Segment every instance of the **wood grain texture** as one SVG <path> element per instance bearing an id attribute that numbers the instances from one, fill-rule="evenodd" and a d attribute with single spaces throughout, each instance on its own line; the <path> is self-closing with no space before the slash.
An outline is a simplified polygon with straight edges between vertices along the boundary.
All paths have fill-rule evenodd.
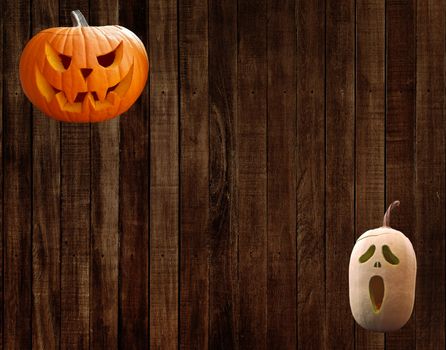
<path id="1" fill-rule="evenodd" d="M 61 176 L 60 123 L 48 118 L 41 112 L 34 107 L 32 111 L 33 119 L 33 254 L 33 269 L 32 292 L 33 299 L 32 318 L 32 346 L 36 349 L 57 349 L 60 345 L 60 263 L 61 253 L 60 244 L 61 232 L 60 228 L 61 210 L 60 202 L 61 190 L 60 184 Z M 32 8 L 32 36 L 49 26 L 58 26 L 59 20 L 59 5 L 57 1 L 49 0 L 40 3 Z"/>
<path id="2" fill-rule="evenodd" d="M 345 0 L 339 1 L 327 0 L 326 7 L 326 32 L 331 34 L 326 37 L 326 176 L 326 308 L 327 348 L 354 349 L 353 323 L 348 301 L 348 275 L 349 257 L 354 241 L 354 193 L 355 121 L 355 22 L 355 3 L 351 0 Z"/>
<path id="3" fill-rule="evenodd" d="M 417 53 L 416 79 L 417 83 L 416 102 L 416 184 L 415 193 L 416 215 L 416 233 L 415 238 L 417 249 L 417 261 L 418 269 L 417 274 L 416 307 L 416 343 L 417 349 L 429 348 L 434 349 L 443 349 L 445 345 L 445 238 L 445 132 L 444 119 L 445 97 L 445 78 L 444 74 L 445 52 L 445 1 L 431 1 L 417 2 L 417 19 L 416 23 Z"/>
<path id="4" fill-rule="evenodd" d="M 237 266 L 237 195 L 236 160 L 234 156 L 236 140 L 235 135 L 235 128 L 237 108 L 237 1 L 231 0 L 210 0 L 209 5 L 209 125 L 210 134 L 209 147 L 210 167 L 209 171 L 210 209 L 210 255 L 209 330 L 210 334 L 209 347 L 213 349 L 235 349 L 238 345 L 238 299 Z"/>
<path id="5" fill-rule="evenodd" d="M 30 105 L 21 91 L 20 83 L 18 79 L 18 63 L 23 43 L 29 39 L 30 33 L 30 10 L 28 1 L 3 3 L 3 44 L 9 49 L 3 51 L 3 133 L 3 250 L 3 301 L 3 347 L 9 349 L 25 349 L 31 346 L 31 317 L 32 255 L 32 133 L 31 110 Z"/>
<path id="6" fill-rule="evenodd" d="M 267 31 L 267 68 L 268 74 L 267 97 L 267 232 L 267 343 L 268 348 L 292 349 L 297 347 L 296 316 L 296 284 L 296 190 L 296 80 L 296 39 L 295 0 L 268 2 L 267 15 L 268 20 Z"/>
<path id="7" fill-rule="evenodd" d="M 302 53 L 297 56 L 297 154 L 296 158 L 297 178 L 296 182 L 297 196 L 297 338 L 299 347 L 304 348 L 325 349 L 327 332 L 325 325 L 326 314 L 325 269 L 325 112 L 325 0 L 313 1 L 297 0 L 296 8 L 297 38 L 297 50 Z"/>
<path id="8" fill-rule="evenodd" d="M 119 120 L 115 119 L 99 125 L 92 125 L 91 154 L 91 214 L 90 293 L 90 347 L 96 349 L 110 349 L 117 348 L 118 334 L 118 280 L 119 236 L 118 223 L 119 215 L 118 211 L 119 207 L 118 195 L 119 191 Z"/>
<path id="9" fill-rule="evenodd" d="M 178 70 L 177 5 L 176 0 L 168 1 L 161 0 L 149 2 L 149 53 L 150 59 L 153 63 L 150 79 L 150 170 L 150 327 L 150 346 L 156 349 L 176 349 L 178 344 L 178 321 L 179 317 L 178 302 L 178 292 L 179 252 L 178 248 L 179 232 L 179 156 Z"/>
<path id="10" fill-rule="evenodd" d="M 355 157 L 356 161 L 355 172 L 356 186 L 355 197 L 355 232 L 356 238 L 369 229 L 381 226 L 385 200 L 385 150 L 385 2 L 381 0 L 368 0 L 357 2 L 356 7 L 356 87 L 355 103 L 356 107 L 355 130 Z M 356 348 L 363 349 L 384 349 L 384 333 L 369 332 L 356 324 Z"/>
<path id="11" fill-rule="evenodd" d="M 119 222 L 120 230 L 119 285 L 119 348 L 125 348 L 131 346 L 137 349 L 144 349 L 149 342 L 149 176 L 149 109 L 148 88 L 146 87 L 139 99 L 120 120 L 120 135 Z M 147 3 L 143 1 L 120 1 L 119 23 L 133 31 L 147 47 L 148 38 L 146 22 Z"/>
<path id="12" fill-rule="evenodd" d="M 415 234 L 415 134 L 415 99 L 416 89 L 415 85 L 416 53 L 415 30 L 415 1 L 408 1 L 393 0 L 387 1 L 386 10 L 386 26 L 387 48 L 386 101 L 387 105 L 386 122 L 386 203 L 390 204 L 393 200 L 400 200 L 401 204 L 391 219 L 391 225 L 405 234 L 411 240 L 418 255 L 418 249 L 414 240 Z M 414 313 L 408 323 L 399 331 L 386 334 L 386 350 L 398 350 L 402 348 L 410 348 L 414 346 L 416 337 L 415 330 L 415 317 Z"/>
<path id="13" fill-rule="evenodd" d="M 4 274 L 3 269 L 4 261 L 3 257 L 4 249 L 3 209 L 3 166 L 4 168 L 3 161 L 3 78 L 0 82 L 0 152 L 0 165 L 1 169 L 0 174 L 0 196 L 1 200 L 0 211 L 0 340 L 0 349 L 3 349 L 4 311 Z M 4 48 L 3 42 L 4 32 L 3 21 L 4 23 L 4 16 L 0 15 L 0 47 Z M 0 54 L 0 71 L 3 76 L 3 54 Z M 0 8 L 1 14 L 4 14 L 3 2 L 0 2 Z"/>
<path id="14" fill-rule="evenodd" d="M 70 124 L 64 123 L 61 127 L 61 265 L 61 326 L 60 347 L 69 349 L 89 347 L 89 335 L 90 255 L 90 229 L 91 225 L 90 218 L 90 183 L 91 179 L 90 164 L 91 155 L 90 150 L 90 124 Z M 74 7 L 80 9 L 87 19 L 89 14 L 88 1 L 83 0 L 75 4 L 60 0 L 60 25 L 71 26 L 70 12 Z"/>
<path id="15" fill-rule="evenodd" d="M 119 253 L 119 145 L 120 138 L 119 125 L 119 119 L 114 119 L 105 122 L 91 125 L 91 214 L 90 268 L 90 349 L 116 349 L 118 345 L 118 275 Z M 89 19 L 91 25 L 109 25 L 118 23 L 118 0 L 97 0 L 90 3 L 90 14 Z"/>
<path id="16" fill-rule="evenodd" d="M 267 96 L 267 74 L 268 70 L 267 61 L 267 32 L 266 1 L 242 1 L 238 3 L 238 65 L 237 70 L 238 92 L 236 131 L 237 184 L 238 218 L 237 223 L 238 229 L 239 251 L 238 267 L 239 273 L 239 344 L 242 349 L 255 347 L 259 349 L 267 349 Z"/>
<path id="17" fill-rule="evenodd" d="M 208 326 L 209 318 L 209 123 L 208 78 L 208 6 L 207 1 L 199 0 L 188 0 L 179 2 L 179 51 L 180 79 L 180 123 L 181 127 L 180 142 L 181 153 L 180 160 L 180 184 L 181 188 L 180 203 L 180 298 L 179 347 L 185 349 L 207 349 L 209 342 L 209 330 Z"/>
<path id="18" fill-rule="evenodd" d="M 90 125 L 70 125 L 62 125 L 62 137 L 61 201 L 61 232 L 62 236 L 61 259 L 61 347 L 68 348 L 86 348 L 89 344 L 89 311 L 90 249 Z"/>
<path id="19" fill-rule="evenodd" d="M 282 0 L 96 0 L 53 0 L 31 1 L 1 2 L 0 54 L 0 188 L 2 204 L 0 208 L 0 349 L 146 349 L 289 349 L 443 349 L 445 342 L 445 243 L 446 148 L 445 135 L 445 64 L 446 4 L 444 0 Z M 60 123 L 47 118 L 29 103 L 21 90 L 18 75 L 18 60 L 28 38 L 44 28 L 60 25 L 71 26 L 70 10 L 80 8 L 92 25 L 118 24 L 126 27 L 142 39 L 150 57 L 150 76 L 147 87 L 133 107 L 117 119 L 93 125 Z M 402 201 L 390 224 L 405 233 L 413 243 L 419 261 L 414 315 L 401 330 L 383 335 L 362 330 L 352 319 L 348 297 L 348 264 L 355 238 L 366 230 L 379 226 L 385 207 L 394 200 Z"/>

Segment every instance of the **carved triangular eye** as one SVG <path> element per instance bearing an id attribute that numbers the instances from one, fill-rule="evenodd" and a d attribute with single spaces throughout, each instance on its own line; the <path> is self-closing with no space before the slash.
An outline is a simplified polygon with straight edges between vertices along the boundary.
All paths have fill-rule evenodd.
<path id="1" fill-rule="evenodd" d="M 399 264 L 399 260 L 397 256 L 395 255 L 394 255 L 389 246 L 385 245 L 383 245 L 382 248 L 383 255 L 386 261 L 393 265 L 395 265 Z"/>
<path id="2" fill-rule="evenodd" d="M 122 41 L 114 50 L 108 53 L 103 55 L 97 56 L 97 60 L 100 65 L 104 67 L 108 67 L 115 63 L 119 64 L 122 58 Z"/>
<path id="3" fill-rule="evenodd" d="M 359 258 L 359 262 L 362 263 L 364 263 L 370 259 L 373 255 L 376 249 L 375 245 L 371 245 L 363 255 Z"/>
<path id="4" fill-rule="evenodd" d="M 68 56 L 63 54 L 59 54 L 60 59 L 62 64 L 65 69 L 68 69 L 71 63 L 71 57 Z"/>
<path id="5" fill-rule="evenodd" d="M 48 43 L 46 43 L 45 48 L 45 52 L 47 60 L 52 67 L 56 70 L 60 72 L 62 72 L 68 69 L 71 63 L 71 57 L 58 52 Z"/>

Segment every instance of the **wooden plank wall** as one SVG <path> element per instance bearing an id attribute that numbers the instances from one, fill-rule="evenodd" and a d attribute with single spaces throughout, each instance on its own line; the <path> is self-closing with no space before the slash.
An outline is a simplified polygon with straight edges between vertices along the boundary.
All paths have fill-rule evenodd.
<path id="1" fill-rule="evenodd" d="M 0 230 L 0 349 L 208 349 L 443 349 L 445 345 L 445 225 L 445 107 L 446 2 L 442 0 L 281 0 L 37 0 L 2 1 L 1 5 L 0 160 Z M 135 32 L 147 47 L 152 68 L 147 86 L 134 106 L 120 118 L 98 124 L 63 124 L 47 118 L 26 100 L 18 79 L 18 60 L 28 38 L 47 27 L 70 25 L 69 11 L 80 8 L 92 26 L 119 23 Z M 402 330 L 387 334 L 367 332 L 355 324 L 350 312 L 348 297 L 348 262 L 356 237 L 369 228 L 379 226 L 386 206 L 396 198 L 402 201 L 391 222 L 412 240 L 419 261 L 414 314 Z"/>

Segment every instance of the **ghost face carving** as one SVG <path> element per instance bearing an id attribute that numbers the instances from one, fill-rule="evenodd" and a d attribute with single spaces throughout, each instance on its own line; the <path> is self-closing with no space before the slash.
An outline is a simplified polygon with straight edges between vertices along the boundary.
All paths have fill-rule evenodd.
<path id="1" fill-rule="evenodd" d="M 144 46 L 137 36 L 125 28 L 117 26 L 91 27 L 84 23 L 71 28 L 52 28 L 44 30 L 31 39 L 25 48 L 20 61 L 20 77 L 23 89 L 32 103 L 48 115 L 58 120 L 72 122 L 95 122 L 109 119 L 127 110 L 136 100 L 144 88 L 148 73 L 148 60 Z"/>
<path id="2" fill-rule="evenodd" d="M 352 251 L 349 268 L 349 293 L 351 310 L 356 322 L 364 328 L 375 331 L 386 332 L 400 329 L 409 320 L 414 306 L 416 274 L 416 256 L 410 240 L 401 232 L 386 226 L 386 215 L 384 227 L 368 231 L 359 237 Z"/>

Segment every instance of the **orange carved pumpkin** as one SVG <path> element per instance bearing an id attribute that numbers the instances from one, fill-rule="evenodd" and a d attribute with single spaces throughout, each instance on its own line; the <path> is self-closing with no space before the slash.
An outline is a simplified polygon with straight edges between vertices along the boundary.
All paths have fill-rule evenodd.
<path id="1" fill-rule="evenodd" d="M 98 122 L 112 118 L 126 111 L 137 99 L 144 88 L 148 74 L 148 58 L 143 44 L 137 36 L 126 28 L 119 26 L 90 27 L 80 11 L 72 11 L 74 27 L 63 27 L 46 29 L 40 32 L 27 43 L 20 60 L 20 79 L 24 92 L 33 104 L 49 116 L 60 121 L 73 122 Z"/>

